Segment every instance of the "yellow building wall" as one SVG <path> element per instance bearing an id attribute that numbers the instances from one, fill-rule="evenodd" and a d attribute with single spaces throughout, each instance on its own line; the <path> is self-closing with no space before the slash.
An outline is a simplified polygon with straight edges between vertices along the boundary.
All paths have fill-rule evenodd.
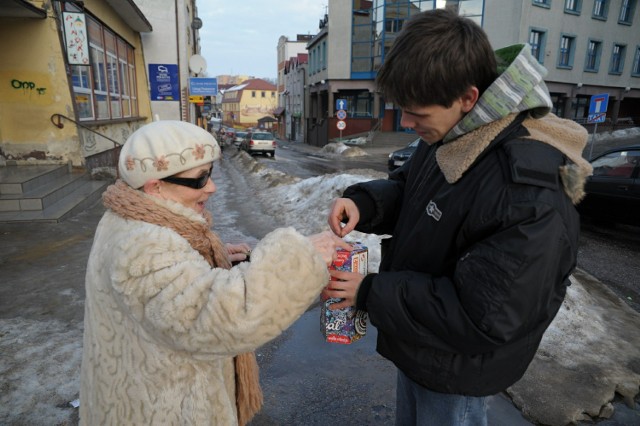
<path id="1" fill-rule="evenodd" d="M 3 19 L 0 28 L 0 38 L 3 42 L 3 48 L 0 52 L 0 167 L 10 161 L 16 164 L 47 163 L 64 163 L 71 161 L 75 167 L 83 165 L 85 156 L 97 153 L 113 147 L 114 142 L 78 127 L 73 122 L 62 120 L 64 126 L 61 130 L 51 122 L 51 114 L 62 114 L 76 120 L 72 99 L 72 89 L 66 72 L 65 53 L 53 10 L 49 7 L 46 19 Z M 85 10 L 96 17 L 134 47 L 139 118 L 96 124 L 80 122 L 93 130 L 121 143 L 135 130 L 150 120 L 151 109 L 140 34 L 130 29 L 105 1 L 85 0 Z"/>
<path id="2" fill-rule="evenodd" d="M 251 88 L 246 90 L 243 90 L 239 105 L 239 120 L 236 116 L 236 122 L 245 127 L 255 127 L 258 123 L 258 119 L 271 115 L 277 106 L 277 96 L 275 95 L 275 91 L 265 90 L 265 97 L 261 97 L 262 90 L 255 90 L 256 97 L 252 97 L 252 92 Z"/>
<path id="3" fill-rule="evenodd" d="M 78 135 L 73 125 L 60 130 L 49 121 L 52 114 L 57 113 L 74 116 L 68 81 L 66 74 L 64 60 L 55 20 L 50 15 L 45 19 L 4 19 L 0 28 L 0 38 L 3 46 L 0 53 L 0 160 L 15 160 L 19 164 L 24 161 L 66 162 L 68 158 L 77 162 L 81 159 Z"/>

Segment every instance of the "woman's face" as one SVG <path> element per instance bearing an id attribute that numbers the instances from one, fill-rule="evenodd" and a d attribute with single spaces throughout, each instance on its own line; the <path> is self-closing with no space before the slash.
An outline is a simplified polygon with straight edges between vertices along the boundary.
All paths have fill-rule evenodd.
<path id="1" fill-rule="evenodd" d="M 195 189 L 190 187 L 160 180 L 158 191 L 158 195 L 162 198 L 174 201 L 194 210 L 201 214 L 205 209 L 205 204 L 208 199 L 216 190 L 215 184 L 210 177 L 208 177 L 205 186 L 199 189 Z M 177 178 L 197 179 L 205 176 L 210 176 L 213 164 L 206 164 L 171 176 Z"/>

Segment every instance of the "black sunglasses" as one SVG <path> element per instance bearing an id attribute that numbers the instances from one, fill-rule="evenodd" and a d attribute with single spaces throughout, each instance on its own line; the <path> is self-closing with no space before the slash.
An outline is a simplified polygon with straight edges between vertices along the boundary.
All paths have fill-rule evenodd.
<path id="1" fill-rule="evenodd" d="M 172 177 L 172 176 L 160 179 L 163 181 L 183 186 L 189 187 L 195 189 L 200 189 L 206 186 L 212 173 L 213 165 L 209 170 L 207 174 L 197 178 L 192 178 Z"/>

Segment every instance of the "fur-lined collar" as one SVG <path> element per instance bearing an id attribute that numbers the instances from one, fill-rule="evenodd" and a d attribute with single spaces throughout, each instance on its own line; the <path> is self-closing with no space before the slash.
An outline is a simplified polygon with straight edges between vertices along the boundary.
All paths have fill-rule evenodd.
<path id="1" fill-rule="evenodd" d="M 572 164 L 562 166 L 560 171 L 565 191 L 575 204 L 581 200 L 584 195 L 584 184 L 586 179 L 592 172 L 592 168 L 589 162 L 582 157 L 582 152 L 586 144 L 588 133 L 583 127 L 569 120 L 561 119 L 553 114 L 549 114 L 540 119 L 528 117 L 522 123 L 529 133 L 525 138 L 549 144 L 559 150 L 571 160 Z M 448 183 L 452 184 L 458 181 L 462 176 L 496 137 L 514 121 L 518 114 L 514 113 L 503 118 L 485 125 L 450 142 L 439 147 L 436 153 L 437 162 Z"/>

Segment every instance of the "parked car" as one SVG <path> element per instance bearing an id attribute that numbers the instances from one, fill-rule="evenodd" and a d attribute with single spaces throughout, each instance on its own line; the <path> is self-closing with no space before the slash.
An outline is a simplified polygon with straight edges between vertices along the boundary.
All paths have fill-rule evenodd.
<path id="1" fill-rule="evenodd" d="M 608 150 L 590 161 L 593 167 L 593 175 L 588 178 L 585 187 L 586 196 L 577 206 L 579 212 L 583 215 L 602 221 L 622 223 L 640 226 L 640 144 Z"/>
<path id="2" fill-rule="evenodd" d="M 250 132 L 244 139 L 240 147 L 250 154 L 256 153 L 269 154 L 273 157 L 275 157 L 276 143 L 275 139 L 271 133 L 265 132 Z"/>
<path id="3" fill-rule="evenodd" d="M 233 144 L 237 147 L 239 147 L 247 136 L 248 136 L 248 132 L 242 131 L 237 131 L 233 140 Z"/>
<path id="4" fill-rule="evenodd" d="M 415 151 L 421 139 L 419 138 L 408 144 L 406 147 L 405 147 L 395 151 L 389 154 L 388 165 L 389 171 L 392 171 L 401 166 L 406 162 Z"/>

